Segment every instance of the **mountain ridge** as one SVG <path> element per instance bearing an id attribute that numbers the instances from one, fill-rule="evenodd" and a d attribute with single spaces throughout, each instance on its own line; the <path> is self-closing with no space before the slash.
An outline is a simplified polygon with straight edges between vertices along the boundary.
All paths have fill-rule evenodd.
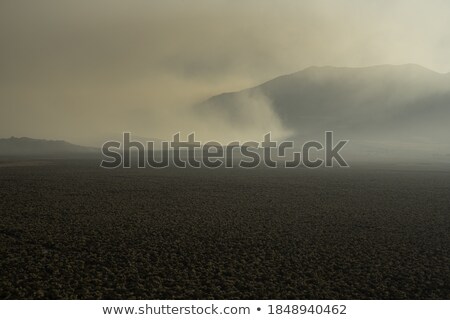
<path id="1" fill-rule="evenodd" d="M 9 138 L 0 138 L 0 155 L 59 155 L 82 154 L 93 154 L 97 152 L 97 148 L 81 146 L 70 143 L 63 140 L 55 140 L 37 139 L 26 137 L 15 137 L 13 136 Z"/>
<path id="2" fill-rule="evenodd" d="M 416 64 L 384 65 L 354 68 L 346 67 L 310 67 L 294 73 L 280 76 L 253 87 L 238 91 L 216 95 L 197 105 L 196 110 L 202 113 L 225 119 L 234 124 L 236 129 L 248 125 L 249 121 L 258 111 L 253 101 L 265 101 L 273 113 L 273 120 L 281 123 L 286 130 L 292 133 L 290 138 L 297 140 L 310 140 L 322 137 L 324 131 L 334 131 L 344 138 L 354 140 L 361 144 L 380 141 L 389 141 L 393 145 L 416 144 L 436 144 L 443 145 L 450 150 L 446 137 L 450 134 L 448 123 L 450 119 L 450 73 L 439 73 Z"/>

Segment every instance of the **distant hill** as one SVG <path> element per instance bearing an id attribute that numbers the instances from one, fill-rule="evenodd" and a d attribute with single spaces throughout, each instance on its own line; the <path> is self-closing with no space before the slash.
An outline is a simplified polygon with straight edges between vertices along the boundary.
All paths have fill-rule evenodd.
<path id="1" fill-rule="evenodd" d="M 35 139 L 24 137 L 18 138 L 12 137 L 7 139 L 0 139 L 0 155 L 20 156 L 33 155 L 65 155 L 88 154 L 94 154 L 98 152 L 98 149 L 89 147 L 85 147 L 72 144 L 65 141 L 57 140 L 47 140 Z"/>
<path id="2" fill-rule="evenodd" d="M 376 147 L 377 152 L 389 152 L 400 149 L 425 150 L 448 148 L 442 154 L 448 154 L 450 146 L 450 75 L 438 73 L 416 65 L 411 64 L 398 66 L 386 65 L 362 68 L 311 67 L 299 72 L 279 77 L 255 87 L 237 92 L 225 93 L 211 98 L 195 107 L 203 114 L 211 114 L 235 123 L 237 127 L 247 125 L 249 118 L 253 116 L 246 111 L 252 100 L 261 100 L 261 96 L 268 101 L 275 115 L 285 128 L 292 132 L 292 138 L 303 140 L 321 137 L 326 130 L 335 131 L 339 137 L 353 140 L 353 146 L 374 150 L 372 146 Z"/>

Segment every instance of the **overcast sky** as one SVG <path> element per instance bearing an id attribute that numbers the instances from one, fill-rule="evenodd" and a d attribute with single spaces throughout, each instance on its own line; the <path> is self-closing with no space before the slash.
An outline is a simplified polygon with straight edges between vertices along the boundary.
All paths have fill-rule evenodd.
<path id="1" fill-rule="evenodd" d="M 205 135 L 216 130 L 191 115 L 189 106 L 216 94 L 247 88 L 283 74 L 295 72 L 311 65 L 356 66 L 415 63 L 440 72 L 450 72 L 450 2 L 442 0 L 416 1 L 302 0 L 250 1 L 218 0 L 190 1 L 124 0 L 1 0 L 0 8 L 0 137 L 19 136 L 67 140 L 75 143 L 91 145 L 125 130 L 140 136 L 165 138 L 178 131 L 198 130 Z"/>

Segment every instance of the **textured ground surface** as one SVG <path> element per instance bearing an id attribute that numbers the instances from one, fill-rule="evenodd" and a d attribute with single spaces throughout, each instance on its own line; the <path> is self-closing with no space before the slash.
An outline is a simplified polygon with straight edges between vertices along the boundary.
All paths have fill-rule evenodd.
<path id="1" fill-rule="evenodd" d="M 392 299 L 415 298 L 450 298 L 450 172 L 443 170 L 350 169 L 346 170 L 261 170 L 100 170 L 96 161 L 58 161 L 39 165 L 0 166 L 0 298 L 143 298 L 147 299 L 248 298 L 289 298 L 298 299 L 367 298 Z"/>

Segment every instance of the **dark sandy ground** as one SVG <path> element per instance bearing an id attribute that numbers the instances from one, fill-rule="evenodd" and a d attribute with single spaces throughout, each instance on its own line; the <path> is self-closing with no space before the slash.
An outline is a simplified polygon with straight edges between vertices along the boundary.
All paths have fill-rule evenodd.
<path id="1" fill-rule="evenodd" d="M 98 168 L 98 161 L 68 161 L 58 160 L 32 165 L 0 165 L 0 297 L 4 299 L 22 298 L 109 299 L 239 299 L 373 299 L 450 299 L 450 171 L 430 168 L 403 169 L 387 166 L 374 168 L 326 169 L 183 170 L 178 169 L 154 170 L 107 170 Z"/>

